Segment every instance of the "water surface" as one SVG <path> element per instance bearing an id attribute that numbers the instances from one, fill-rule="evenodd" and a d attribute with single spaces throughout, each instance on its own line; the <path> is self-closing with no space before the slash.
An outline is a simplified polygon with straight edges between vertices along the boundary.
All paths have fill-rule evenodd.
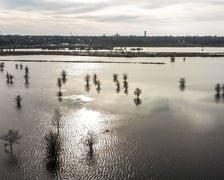
<path id="1" fill-rule="evenodd" d="M 1 96 L 0 107 L 0 133 L 5 134 L 9 128 L 18 129 L 23 136 L 19 145 L 14 145 L 13 154 L 5 153 L 4 148 L 4 142 L 0 141 L 0 179 L 144 179 L 222 179 L 223 173 L 224 158 L 223 154 L 224 150 L 224 113 L 223 109 L 224 97 L 215 98 L 214 87 L 216 83 L 224 83 L 223 58 L 187 58 L 184 63 L 183 58 L 176 58 L 176 63 L 170 63 L 170 58 L 131 58 L 130 61 L 154 61 L 165 62 L 165 65 L 121 64 L 74 63 L 30 62 L 21 62 L 30 68 L 30 84 L 26 87 L 24 77 L 24 70 L 15 70 L 15 64 L 20 62 L 5 62 L 4 72 L 0 72 L 0 92 Z M 59 131 L 59 137 L 61 149 L 56 162 L 52 162 L 47 153 L 49 149 L 44 138 L 51 131 L 57 133 L 57 129 L 52 123 L 56 107 L 62 114 Z M 84 60 L 123 61 L 127 59 L 123 58 L 89 57 L 55 56 L 7 56 L 0 59 L 5 60 L 26 60 L 35 59 L 82 61 Z M 101 82 L 101 89 L 98 93 L 92 81 L 89 91 L 86 91 L 84 77 L 88 72 L 91 76 L 96 72 Z M 57 79 L 63 69 L 67 71 L 68 75 L 67 81 L 62 87 L 63 96 L 60 100 L 57 96 Z M 142 91 L 140 98 L 142 104 L 136 105 L 133 92 L 138 86 Z M 120 92 L 116 92 L 116 87 L 113 81 L 113 73 L 118 73 L 121 87 Z M 94 138 L 93 153 L 89 152 L 89 147 L 85 145 L 90 133 Z M 128 73 L 128 93 L 124 93 L 122 74 Z M 7 71 L 15 76 L 13 84 L 6 84 L 5 75 Z M 22 107 L 17 109 L 14 98 L 19 93 L 22 97 Z M 180 90 L 178 82 L 183 76 L 186 80 L 186 87 L 184 91 Z"/>

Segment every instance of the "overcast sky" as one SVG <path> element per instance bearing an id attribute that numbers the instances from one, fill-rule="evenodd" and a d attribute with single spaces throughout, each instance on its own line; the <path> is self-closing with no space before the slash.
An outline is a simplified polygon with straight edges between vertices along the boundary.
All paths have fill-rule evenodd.
<path id="1" fill-rule="evenodd" d="M 144 30 L 147 30 L 148 35 L 224 35 L 224 0 L 0 0 L 0 34 L 41 34 L 64 35 L 70 35 L 71 32 L 74 35 L 111 35 L 117 33 L 124 35 L 143 35 Z"/>

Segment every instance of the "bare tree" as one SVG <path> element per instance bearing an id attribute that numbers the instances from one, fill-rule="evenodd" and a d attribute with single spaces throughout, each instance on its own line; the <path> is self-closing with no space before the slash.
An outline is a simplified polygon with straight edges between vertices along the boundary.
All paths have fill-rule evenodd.
<path id="1" fill-rule="evenodd" d="M 28 66 L 25 66 L 25 74 L 28 74 L 29 73 L 29 69 Z"/>
<path id="2" fill-rule="evenodd" d="M 170 60 L 173 64 L 175 61 L 175 56 L 172 56 L 170 59 Z"/>
<path id="3" fill-rule="evenodd" d="M 220 94 L 221 86 L 218 82 L 215 87 L 215 91 L 217 96 L 221 95 Z"/>
<path id="4" fill-rule="evenodd" d="M 9 146 L 10 148 L 10 153 L 14 152 L 13 151 L 13 144 L 19 144 L 19 140 L 23 137 L 22 136 L 19 132 L 18 130 L 9 129 L 7 134 L 3 134 L 0 138 L 2 140 L 6 141 L 5 147 Z"/>
<path id="5" fill-rule="evenodd" d="M 134 102 L 136 105 L 136 106 L 140 105 L 142 102 L 140 98 L 139 98 L 142 92 L 141 89 L 137 88 L 136 88 L 134 92 L 134 95 L 136 95 L 136 99 L 135 97 Z"/>
<path id="6" fill-rule="evenodd" d="M 118 74 L 113 74 L 113 80 L 114 82 L 118 81 Z"/>
<path id="7" fill-rule="evenodd" d="M 224 83 L 222 86 L 223 96 L 224 94 Z"/>
<path id="8" fill-rule="evenodd" d="M 90 75 L 88 74 L 86 75 L 85 75 L 84 79 L 86 83 L 85 88 L 88 93 L 90 90 Z"/>
<path id="9" fill-rule="evenodd" d="M 59 89 L 58 96 L 62 96 L 61 88 L 62 86 L 62 82 L 61 78 L 58 78 L 57 81 L 57 85 Z"/>
<path id="10" fill-rule="evenodd" d="M 16 103 L 18 108 L 22 107 L 21 106 L 22 97 L 19 95 L 18 94 L 15 98 Z"/>
<path id="11" fill-rule="evenodd" d="M 96 72 L 93 76 L 93 82 L 96 86 L 97 84 L 97 78 L 98 80 Z"/>
<path id="12" fill-rule="evenodd" d="M 23 65 L 21 64 L 19 65 L 21 70 L 23 69 Z"/>
<path id="13" fill-rule="evenodd" d="M 6 75 L 7 83 L 11 83 L 12 85 L 13 82 L 13 78 L 15 77 L 11 74 L 7 72 Z"/>
<path id="14" fill-rule="evenodd" d="M 1 62 L 0 65 L 0 71 L 3 71 L 5 66 L 4 62 Z"/>
<path id="15" fill-rule="evenodd" d="M 140 96 L 142 92 L 141 89 L 137 88 L 136 88 L 134 92 L 134 96 L 135 94 L 137 99 L 138 98 L 139 100 L 139 96 Z"/>
<path id="16" fill-rule="evenodd" d="M 25 83 L 27 85 L 29 85 L 29 75 L 27 74 L 24 75 Z"/>
<path id="17" fill-rule="evenodd" d="M 64 70 L 62 70 L 61 74 L 63 83 L 65 83 L 67 79 L 67 72 Z"/>
<path id="18" fill-rule="evenodd" d="M 9 83 L 9 73 L 7 71 L 6 75 L 7 83 Z"/>
<path id="19" fill-rule="evenodd" d="M 123 75 L 123 80 L 126 81 L 127 81 L 128 77 L 128 76 L 125 72 Z"/>
<path id="20" fill-rule="evenodd" d="M 9 83 L 11 83 L 12 85 L 13 81 L 14 76 L 11 74 L 9 74 Z"/>
<path id="21" fill-rule="evenodd" d="M 87 86 L 89 86 L 90 79 L 90 75 L 88 74 L 87 74 L 84 79 L 85 79 L 86 85 Z"/>
<path id="22" fill-rule="evenodd" d="M 184 91 L 186 82 L 185 78 L 180 78 L 179 82 L 179 86 L 182 91 L 183 89 Z"/>
<path id="23" fill-rule="evenodd" d="M 117 79 L 116 84 L 116 90 L 118 94 L 120 91 L 120 83 Z"/>

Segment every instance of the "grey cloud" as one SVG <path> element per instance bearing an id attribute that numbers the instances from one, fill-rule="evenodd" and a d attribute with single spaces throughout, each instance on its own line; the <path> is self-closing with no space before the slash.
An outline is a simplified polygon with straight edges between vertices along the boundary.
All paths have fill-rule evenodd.
<path id="1" fill-rule="evenodd" d="M 197 0 L 199 1 L 191 0 L 149 0 L 138 0 L 140 1 L 132 0 L 125 1 L 117 0 L 113 0 L 98 2 L 88 3 L 84 1 L 82 3 L 73 1 L 69 2 L 58 1 L 56 2 L 51 2 L 44 0 L 1 0 L 0 5 L 6 8 L 13 9 L 25 10 L 40 11 L 48 11 L 67 14 L 71 13 L 86 13 L 95 11 L 107 8 L 116 8 L 117 6 L 121 6 L 126 7 L 133 6 L 144 9 L 148 9 L 149 10 L 164 7 L 173 5 L 177 4 L 196 3 L 200 3 L 209 4 L 207 5 L 215 4 L 224 5 L 224 1 L 222 0 Z"/>
<path id="2" fill-rule="evenodd" d="M 66 13 L 64 14 L 73 13 L 83 13 L 95 11 L 101 9 L 105 7 L 105 4 L 103 3 L 88 3 L 66 2 L 59 1 L 57 2 L 50 2 L 42 0 L 43 1 L 31 0 L 3 0 L 0 2 L 0 6 L 3 6 L 4 8 L 11 9 L 15 9 L 23 11 L 24 10 L 29 11 L 45 11 L 59 13 Z"/>

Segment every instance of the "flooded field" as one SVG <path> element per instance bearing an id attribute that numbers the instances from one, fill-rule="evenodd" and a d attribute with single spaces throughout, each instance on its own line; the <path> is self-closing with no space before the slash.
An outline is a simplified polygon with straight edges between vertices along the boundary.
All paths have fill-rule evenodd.
<path id="1" fill-rule="evenodd" d="M 22 135 L 20 143 L 13 145 L 13 153 L 7 152 L 4 141 L 0 141 L 0 179 L 119 179 L 222 179 L 224 175 L 223 169 L 224 165 L 224 110 L 224 99 L 221 93 L 220 97 L 215 96 L 214 88 L 217 83 L 224 84 L 223 58 L 186 58 L 185 62 L 182 58 L 176 58 L 175 63 L 171 63 L 169 58 L 127 58 L 56 56 L 9 56 L 0 58 L 0 60 L 30 60 L 103 61 L 160 62 L 166 63 L 161 65 L 149 64 L 118 64 L 96 63 L 30 62 L 5 62 L 5 68 L 0 73 L 0 135 L 5 134 L 10 129 L 17 129 Z M 67 72 L 67 80 L 61 86 L 62 97 L 58 97 L 57 78 L 61 76 L 62 69 Z M 101 83 L 101 88 L 97 91 L 92 78 L 95 72 Z M 27 64 L 29 68 L 29 84 L 25 84 L 24 75 L 24 68 Z M 128 89 L 124 93 L 123 84 L 123 73 L 128 74 Z M 6 83 L 6 71 L 14 75 L 14 83 Z M 91 76 L 90 87 L 86 88 L 84 78 L 87 73 Z M 113 79 L 113 73 L 117 73 L 120 84 L 119 91 Z M 179 87 L 179 78 L 185 78 L 186 82 L 185 90 Z M 15 99 L 16 95 L 21 95 L 22 99 L 20 109 L 16 104 Z M 134 93 L 136 88 L 140 88 L 142 93 L 138 102 Z M 53 123 L 58 111 L 61 115 L 60 122 L 58 126 Z M 15 69 L 15 64 L 23 64 L 23 70 Z M 58 152 L 52 144 L 51 140 L 58 146 Z M 53 137 L 57 137 L 55 142 Z"/>

